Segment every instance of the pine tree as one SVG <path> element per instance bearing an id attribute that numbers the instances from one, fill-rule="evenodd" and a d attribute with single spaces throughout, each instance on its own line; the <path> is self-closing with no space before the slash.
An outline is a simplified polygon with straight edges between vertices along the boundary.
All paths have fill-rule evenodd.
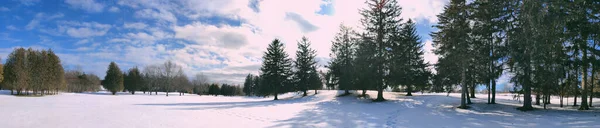
<path id="1" fill-rule="evenodd" d="M 427 69 L 427 65 L 424 61 L 423 56 L 424 53 L 422 49 L 423 46 L 418 35 L 417 36 L 415 25 L 412 20 L 408 20 L 400 30 L 393 37 L 394 42 L 390 43 L 390 47 L 388 51 L 388 55 L 390 56 L 390 62 L 389 66 L 390 68 L 389 81 L 391 85 L 404 85 L 406 88 L 407 96 L 412 96 L 413 87 L 423 88 L 427 85 L 429 78 L 430 74 Z"/>
<path id="2" fill-rule="evenodd" d="M 316 51 L 315 50 L 310 48 L 310 42 L 307 37 L 302 37 L 301 41 L 298 42 L 298 50 L 296 53 L 296 57 L 295 66 L 296 70 L 294 74 L 294 76 L 297 80 L 295 84 L 299 90 L 303 92 L 303 96 L 307 96 L 307 90 L 310 89 L 314 88 L 315 84 L 319 84 L 315 82 L 320 80 L 316 71 L 316 63 L 317 63 L 315 59 L 316 55 Z"/>
<path id="3" fill-rule="evenodd" d="M 362 90 L 361 97 L 366 97 L 366 91 L 375 89 L 374 81 L 377 81 L 372 76 L 376 76 L 377 70 L 375 64 L 370 62 L 376 62 L 376 53 L 375 44 L 371 38 L 365 34 L 361 34 L 358 42 L 357 40 L 356 57 L 354 60 L 354 71 L 356 72 L 354 75 L 355 85 L 355 89 Z"/>
<path id="4" fill-rule="evenodd" d="M 355 74 L 353 70 L 354 66 L 353 61 L 354 63 L 355 50 L 354 52 L 355 42 L 354 31 L 349 27 L 345 26 L 342 24 L 339 31 L 334 38 L 332 42 L 331 55 L 330 53 L 331 60 L 328 67 L 330 71 L 331 78 L 329 83 L 332 84 L 337 85 L 338 89 L 345 90 L 345 92 L 343 95 L 349 94 L 349 90 L 353 89 L 352 87 L 354 84 Z"/>
<path id="5" fill-rule="evenodd" d="M 63 66 L 62 66 L 60 58 L 50 49 L 51 50 L 48 50 L 48 68 L 49 75 L 47 76 L 51 76 L 48 78 L 49 82 L 48 81 L 49 88 L 48 92 L 49 91 L 53 89 L 57 94 L 60 89 L 66 89 L 65 72 Z"/>
<path id="6" fill-rule="evenodd" d="M 310 85 L 308 89 L 311 89 L 315 91 L 315 94 L 319 93 L 316 91 L 322 89 L 323 85 L 323 81 L 319 74 L 316 70 L 316 67 L 313 67 L 312 71 L 310 72 L 309 79 L 310 83 L 309 85 Z"/>
<path id="7" fill-rule="evenodd" d="M 436 47 L 436 54 L 440 56 L 436 69 L 438 69 L 438 74 L 451 75 L 444 73 L 448 72 L 449 73 L 458 71 L 461 73 L 460 78 L 454 77 L 449 77 L 451 81 L 455 81 L 452 83 L 458 84 L 458 81 L 461 81 L 462 89 L 461 100 L 461 104 L 459 108 L 469 108 L 466 104 L 467 80 L 467 73 L 469 70 L 468 61 L 473 59 L 469 54 L 472 49 L 469 40 L 469 23 L 467 19 L 467 9 L 465 0 L 452 0 L 449 5 L 446 6 L 443 13 L 438 15 L 439 20 L 438 25 L 434 26 L 440 31 L 432 33 L 433 42 Z"/>
<path id="8" fill-rule="evenodd" d="M 248 96 L 255 95 L 253 89 L 254 89 L 253 85 L 254 83 L 253 78 L 255 77 L 251 74 L 248 74 L 245 79 L 243 86 L 244 86 L 243 88 L 243 92 Z"/>
<path id="9" fill-rule="evenodd" d="M 142 78 L 142 77 L 138 68 L 137 67 L 133 67 L 135 68 L 130 69 L 127 74 L 124 74 L 124 86 L 126 90 L 128 90 L 133 96 L 135 93 L 135 91 L 139 91 L 143 83 Z"/>
<path id="10" fill-rule="evenodd" d="M 103 84 L 104 88 L 108 90 L 114 95 L 118 92 L 122 90 L 123 90 L 123 75 L 117 64 L 115 62 L 111 62 L 106 73 L 106 75 L 102 84 Z"/>
<path id="11" fill-rule="evenodd" d="M 268 88 L 267 93 L 274 95 L 274 100 L 278 100 L 277 95 L 281 93 L 285 90 L 290 90 L 284 87 L 289 86 L 289 79 L 291 75 L 292 61 L 288 58 L 288 54 L 285 53 L 283 44 L 278 39 L 274 39 L 268 47 L 263 57 L 263 63 L 261 69 L 261 80 L 263 83 L 261 84 L 264 89 Z"/>
<path id="12" fill-rule="evenodd" d="M 375 58 L 373 64 L 376 70 L 376 72 L 373 77 L 373 84 L 378 92 L 376 101 L 384 101 L 383 94 L 383 90 L 387 88 L 389 83 L 389 79 L 395 79 L 389 77 L 389 68 L 390 62 L 388 52 L 389 48 L 393 41 L 393 35 L 399 28 L 401 26 L 402 18 L 400 17 L 402 8 L 398 4 L 397 0 L 370 0 L 366 2 L 368 7 L 360 11 L 360 14 L 364 17 L 360 20 L 366 32 L 365 36 L 368 36 L 373 40 L 375 52 Z"/>

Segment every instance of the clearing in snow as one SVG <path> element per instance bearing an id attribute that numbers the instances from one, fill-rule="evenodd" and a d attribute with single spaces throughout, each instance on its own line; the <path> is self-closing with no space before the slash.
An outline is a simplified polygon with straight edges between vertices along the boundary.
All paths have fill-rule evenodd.
<path id="1" fill-rule="evenodd" d="M 470 109 L 465 110 L 456 108 L 459 104 L 459 94 L 452 94 L 448 97 L 443 93 L 420 94 L 416 93 L 411 97 L 406 97 L 402 93 L 388 92 L 384 94 L 389 101 L 383 102 L 374 102 L 354 96 L 336 97 L 341 91 L 320 90 L 318 94 L 311 94 L 305 97 L 301 97 L 302 93 L 287 93 L 280 96 L 282 100 L 274 101 L 270 98 L 254 97 L 236 97 L 188 95 L 180 96 L 149 95 L 138 93 L 132 95 L 124 93 L 114 96 L 107 93 L 64 93 L 41 97 L 19 97 L 8 95 L 6 91 L 2 91 L 0 97 L 0 124 L 6 128 L 53 127 L 67 128 L 82 127 L 88 128 L 125 127 L 150 128 L 155 127 L 192 128 L 203 127 L 352 127 L 479 127 L 596 127 L 600 127 L 600 114 L 598 110 L 584 111 L 577 111 L 569 106 L 563 109 L 556 107 L 557 99 L 552 100 L 553 105 L 547 110 L 538 109 L 537 111 L 523 112 L 516 110 L 520 103 L 512 99 L 512 95 L 499 94 L 497 100 L 498 104 L 492 105 L 484 104 L 487 100 L 484 94 L 478 95 Z M 373 97 L 377 92 L 367 92 Z"/>

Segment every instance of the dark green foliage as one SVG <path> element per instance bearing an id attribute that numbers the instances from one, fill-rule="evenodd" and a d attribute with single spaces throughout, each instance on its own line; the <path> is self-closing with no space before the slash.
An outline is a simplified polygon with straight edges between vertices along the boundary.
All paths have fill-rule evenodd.
<path id="1" fill-rule="evenodd" d="M 423 55 L 424 53 L 422 49 L 423 47 L 419 37 L 416 32 L 415 24 L 410 19 L 392 39 L 394 41 L 390 43 L 389 50 L 390 62 L 389 66 L 390 74 L 388 75 L 389 79 L 390 85 L 402 85 L 406 87 L 407 96 L 412 96 L 411 92 L 414 91 L 413 87 L 419 87 L 417 88 L 422 89 L 428 86 L 430 73 L 428 69 L 426 69 L 428 65 L 424 62 Z"/>
<path id="2" fill-rule="evenodd" d="M 219 86 L 217 85 L 219 84 L 212 84 L 209 86 L 208 93 L 210 95 L 214 95 L 216 96 L 220 94 L 221 92 L 221 90 Z"/>
<path id="3" fill-rule="evenodd" d="M 114 95 L 118 92 L 124 89 L 123 85 L 124 79 L 123 81 L 123 76 L 122 72 L 118 66 L 115 62 L 111 62 L 109 66 L 107 72 L 106 70 L 106 75 L 103 81 L 102 80 L 102 85 L 103 85 L 105 89 L 109 91 Z"/>
<path id="4" fill-rule="evenodd" d="M 135 94 L 135 91 L 139 91 L 141 88 L 143 83 L 141 74 L 138 68 L 137 67 L 133 67 L 135 68 L 130 69 L 127 74 L 124 74 L 124 89 L 128 91 L 132 94 Z"/>
<path id="5" fill-rule="evenodd" d="M 445 6 L 443 13 L 438 15 L 439 24 L 435 26 L 439 31 L 432 33 L 433 45 L 437 48 L 435 52 L 440 57 L 436 66 L 439 77 L 445 77 L 446 84 L 453 85 L 461 84 L 462 91 L 460 108 L 469 108 L 466 104 L 467 80 L 467 73 L 474 70 L 471 65 L 470 61 L 474 60 L 470 53 L 473 53 L 473 45 L 469 41 L 471 40 L 469 35 L 470 31 L 467 8 L 465 0 L 452 0 L 449 5 Z M 456 75 L 458 71 L 461 75 Z"/>
<path id="6" fill-rule="evenodd" d="M 303 92 L 303 96 L 307 96 L 307 90 L 312 89 L 318 89 L 319 86 L 322 86 L 321 80 L 316 70 L 317 65 L 315 64 L 317 63 L 315 59 L 316 55 L 316 51 L 310 48 L 310 42 L 307 37 L 303 37 L 298 43 L 298 50 L 296 53 L 296 61 L 294 61 L 295 65 L 294 65 L 296 70 L 294 73 L 294 77 L 296 89 Z"/>
<path id="7" fill-rule="evenodd" d="M 256 92 L 255 94 L 257 87 L 256 85 L 255 87 L 255 83 L 254 80 L 255 76 L 251 74 L 248 74 L 243 85 L 244 86 L 243 89 L 244 94 L 248 96 L 256 95 Z"/>
<path id="8" fill-rule="evenodd" d="M 260 85 L 261 91 L 270 94 L 274 95 L 274 100 L 278 100 L 277 95 L 284 92 L 289 91 L 293 91 L 290 80 L 289 80 L 292 73 L 291 71 L 292 65 L 292 61 L 288 58 L 288 54 L 285 53 L 283 44 L 278 39 L 274 39 L 268 47 L 263 57 L 263 63 L 261 69 L 261 81 L 262 81 Z"/>
<path id="9" fill-rule="evenodd" d="M 363 36 L 369 37 L 363 39 L 369 39 L 374 43 L 373 47 L 368 47 L 375 51 L 372 67 L 373 65 L 375 72 L 372 77 L 372 84 L 378 92 L 376 101 L 384 101 L 383 94 L 383 90 L 387 88 L 389 84 L 388 81 L 397 78 L 394 78 L 387 76 L 390 71 L 389 66 L 391 61 L 389 54 L 389 50 L 394 41 L 394 36 L 400 28 L 403 19 L 400 17 L 402 8 L 398 4 L 397 0 L 369 0 L 365 3 L 367 4 L 367 8 L 360 10 L 360 14 L 364 17 L 360 20 L 366 32 Z"/>
<path id="10" fill-rule="evenodd" d="M 355 44 L 354 32 L 351 28 L 340 24 L 340 29 L 334 38 L 334 41 L 332 41 L 331 54 L 330 53 L 331 60 L 328 67 L 330 71 L 329 74 L 330 75 L 328 81 L 329 84 L 337 85 L 338 89 L 345 90 L 346 93 L 350 93 L 347 91 L 353 89 L 354 81 L 355 78 L 354 65 L 353 63 L 355 54 L 354 48 L 356 43 Z"/>

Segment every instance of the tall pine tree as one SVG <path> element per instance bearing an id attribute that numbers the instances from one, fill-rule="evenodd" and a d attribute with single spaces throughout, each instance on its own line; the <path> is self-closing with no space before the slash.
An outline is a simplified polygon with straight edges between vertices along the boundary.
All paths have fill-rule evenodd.
<path id="1" fill-rule="evenodd" d="M 277 38 L 269 44 L 266 52 L 263 57 L 263 63 L 261 69 L 262 85 L 261 83 L 263 89 L 270 94 L 274 95 L 274 100 L 278 100 L 277 94 L 284 93 L 283 91 L 288 89 L 284 88 L 289 86 L 289 79 L 291 75 L 292 62 L 289 58 L 287 53 L 285 53 L 283 44 Z"/>
<path id="2" fill-rule="evenodd" d="M 354 52 L 355 42 L 354 31 L 349 27 L 345 26 L 341 23 L 339 32 L 335 36 L 333 42 L 332 40 L 331 55 L 330 53 L 331 60 L 329 63 L 329 68 L 331 76 L 328 83 L 332 84 L 337 85 L 338 89 L 345 90 L 345 95 L 349 94 L 349 90 L 353 89 L 352 87 L 354 83 L 355 74 L 353 69 L 354 67 L 353 61 L 354 61 L 355 50 Z"/>
<path id="3" fill-rule="evenodd" d="M 307 90 L 310 89 L 314 88 L 315 84 L 319 84 L 314 81 L 320 81 L 316 72 L 316 65 L 317 63 L 315 59 L 316 55 L 316 51 L 315 50 L 310 48 L 310 42 L 307 37 L 302 37 L 301 41 L 298 42 L 298 50 L 296 53 L 296 57 L 295 66 L 296 70 L 294 74 L 294 78 L 296 79 L 296 84 L 295 84 L 299 90 L 303 92 L 303 96 L 307 96 Z"/>
<path id="4" fill-rule="evenodd" d="M 446 6 L 443 13 L 438 15 L 439 22 L 435 27 L 439 30 L 431 34 L 433 38 L 434 45 L 437 48 L 435 52 L 440 57 L 436 69 L 438 69 L 438 75 L 440 72 L 444 73 L 446 72 L 457 71 L 461 73 L 460 78 L 456 77 L 450 77 L 452 81 L 457 84 L 460 81 L 462 90 L 461 99 L 461 104 L 459 108 L 469 108 L 466 101 L 467 95 L 467 73 L 470 67 L 468 63 L 473 58 L 469 55 L 472 50 L 469 37 L 470 30 L 468 21 L 466 4 L 465 0 L 452 0 L 449 5 Z"/>
<path id="5" fill-rule="evenodd" d="M 112 94 L 113 95 L 122 90 L 123 90 L 124 87 L 123 82 L 123 76 L 122 72 L 118 66 L 115 62 L 111 62 L 109 66 L 107 72 L 106 70 L 106 75 L 102 83 L 105 89 L 109 90 Z"/>
<path id="6" fill-rule="evenodd" d="M 383 94 L 383 90 L 388 87 L 388 81 L 395 78 L 388 77 L 389 73 L 390 58 L 388 52 L 390 45 L 394 41 L 393 38 L 394 33 L 398 31 L 398 30 L 401 25 L 402 18 L 400 17 L 402 8 L 398 4 L 397 0 L 368 0 L 366 3 L 368 7 L 364 9 L 360 10 L 360 14 L 364 17 L 360 20 L 366 32 L 365 36 L 369 37 L 375 45 L 373 45 L 374 53 L 374 62 L 372 62 L 376 72 L 373 76 L 373 83 L 374 87 L 378 92 L 377 97 L 374 101 L 384 101 Z"/>

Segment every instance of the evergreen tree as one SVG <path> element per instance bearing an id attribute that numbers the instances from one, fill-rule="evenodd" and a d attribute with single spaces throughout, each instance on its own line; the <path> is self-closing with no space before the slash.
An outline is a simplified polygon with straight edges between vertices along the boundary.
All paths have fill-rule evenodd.
<path id="1" fill-rule="evenodd" d="M 268 47 L 263 57 L 263 63 L 261 69 L 261 78 L 262 84 L 261 88 L 265 89 L 269 89 L 264 91 L 269 92 L 267 93 L 274 95 L 274 100 L 278 100 L 277 95 L 280 93 L 284 93 L 283 90 L 286 90 L 285 86 L 289 86 L 289 78 L 291 74 L 292 62 L 288 57 L 288 53 L 285 53 L 283 44 L 278 39 L 274 39 Z"/>
<path id="2" fill-rule="evenodd" d="M 211 84 L 209 87 L 209 92 L 208 90 L 209 95 L 213 95 L 215 96 L 219 95 L 221 91 L 219 90 L 221 90 L 219 86 L 216 84 Z"/>
<path id="3" fill-rule="evenodd" d="M 48 51 L 48 66 L 49 78 L 47 79 L 49 84 L 49 91 L 53 89 L 54 89 L 57 94 L 59 90 L 61 90 L 66 89 L 65 72 L 60 59 L 51 49 L 49 50 Z M 95 84 L 100 85 L 100 82 Z M 94 82 L 98 82 L 99 80 L 98 81 L 94 81 Z M 94 75 L 96 78 L 98 77 Z"/>
<path id="4" fill-rule="evenodd" d="M 404 26 L 399 30 L 393 38 L 394 42 L 390 43 L 389 54 L 390 58 L 390 62 L 389 69 L 390 67 L 389 81 L 391 85 L 404 85 L 406 88 L 407 96 L 412 96 L 413 86 L 418 86 L 419 88 L 423 88 L 427 85 L 429 78 L 429 71 L 426 69 L 428 65 L 424 62 L 423 55 L 424 53 L 422 49 L 423 46 L 418 35 L 417 36 L 415 25 L 412 20 L 408 20 Z"/>
<path id="5" fill-rule="evenodd" d="M 323 81 L 319 74 L 316 70 L 316 67 L 313 67 L 313 68 L 309 75 L 309 84 L 310 82 L 308 89 L 311 89 L 315 91 L 315 94 L 319 93 L 316 91 L 322 89 L 323 85 Z"/>
<path id="6" fill-rule="evenodd" d="M 133 67 L 135 68 L 130 69 L 127 74 L 124 74 L 124 85 L 125 89 L 129 91 L 132 95 L 134 95 L 136 90 L 137 91 L 140 90 L 141 87 L 143 83 L 141 74 L 138 68 L 137 67 Z"/>
<path id="7" fill-rule="evenodd" d="M 436 47 L 436 54 L 440 57 L 436 68 L 439 74 L 451 75 L 453 74 L 445 74 L 459 71 L 461 74 L 461 78 L 453 77 L 449 77 L 452 82 L 458 84 L 457 80 L 462 82 L 459 83 L 462 85 L 461 104 L 459 108 L 468 108 L 466 101 L 467 83 L 467 73 L 470 67 L 468 63 L 472 59 L 470 55 L 472 51 L 471 44 L 467 41 L 470 41 L 469 36 L 469 23 L 467 19 L 467 9 L 465 0 L 452 0 L 449 5 L 445 6 L 443 13 L 438 15 L 438 25 L 434 26 L 439 30 L 432 33 L 433 42 Z"/>
<path id="8" fill-rule="evenodd" d="M 296 53 L 296 57 L 295 66 L 296 70 L 294 74 L 296 81 L 295 85 L 297 85 L 297 89 L 298 89 L 303 92 L 303 96 L 307 96 L 307 90 L 315 87 L 316 81 L 320 81 L 320 80 L 316 71 L 316 63 L 317 63 L 315 59 L 316 55 L 316 51 L 310 48 L 310 42 L 307 37 L 302 37 L 301 41 L 298 42 L 298 50 Z"/>
<path id="9" fill-rule="evenodd" d="M 252 74 L 248 74 L 245 79 L 243 87 L 243 92 L 248 96 L 255 95 L 254 92 L 254 80 L 253 82 L 254 76 Z"/>
<path id="10" fill-rule="evenodd" d="M 365 34 L 361 34 L 360 39 L 357 43 L 356 53 L 356 57 L 354 60 L 354 71 L 356 72 L 354 75 L 355 84 L 355 88 L 362 91 L 361 97 L 366 96 L 366 91 L 375 89 L 376 86 L 374 84 L 376 80 L 375 80 L 373 76 L 376 76 L 377 71 L 376 66 L 371 62 L 376 62 L 376 53 L 375 44 L 371 38 Z"/>
<path id="11" fill-rule="evenodd" d="M 108 90 L 114 95 L 118 92 L 122 90 L 123 90 L 123 75 L 120 69 L 116 63 L 115 62 L 111 62 L 109 66 L 102 84 L 104 87 L 104 88 Z"/>
<path id="12" fill-rule="evenodd" d="M 373 40 L 375 52 L 374 62 L 372 62 L 376 70 L 376 72 L 373 77 L 373 84 L 378 92 L 376 101 L 384 101 L 383 94 L 383 90 L 387 88 L 390 79 L 395 79 L 388 76 L 390 71 L 389 69 L 390 61 L 390 57 L 388 51 L 391 45 L 394 41 L 393 37 L 394 33 L 398 30 L 401 24 L 402 19 L 400 16 L 402 8 L 398 4 L 397 0 L 368 0 L 366 3 L 368 7 L 360 11 L 360 14 L 364 17 L 360 20 L 367 33 L 364 35 L 369 37 Z"/>
<path id="13" fill-rule="evenodd" d="M 338 89 L 345 90 L 345 95 L 349 94 L 349 90 L 353 89 L 352 87 L 354 83 L 355 75 L 354 70 L 353 72 L 354 66 L 354 59 L 355 53 L 354 49 L 355 45 L 355 37 L 353 37 L 355 32 L 349 27 L 345 26 L 342 24 L 339 31 L 334 38 L 332 42 L 331 55 L 330 53 L 331 60 L 329 63 L 329 67 L 331 78 L 329 83 L 337 85 Z"/>

